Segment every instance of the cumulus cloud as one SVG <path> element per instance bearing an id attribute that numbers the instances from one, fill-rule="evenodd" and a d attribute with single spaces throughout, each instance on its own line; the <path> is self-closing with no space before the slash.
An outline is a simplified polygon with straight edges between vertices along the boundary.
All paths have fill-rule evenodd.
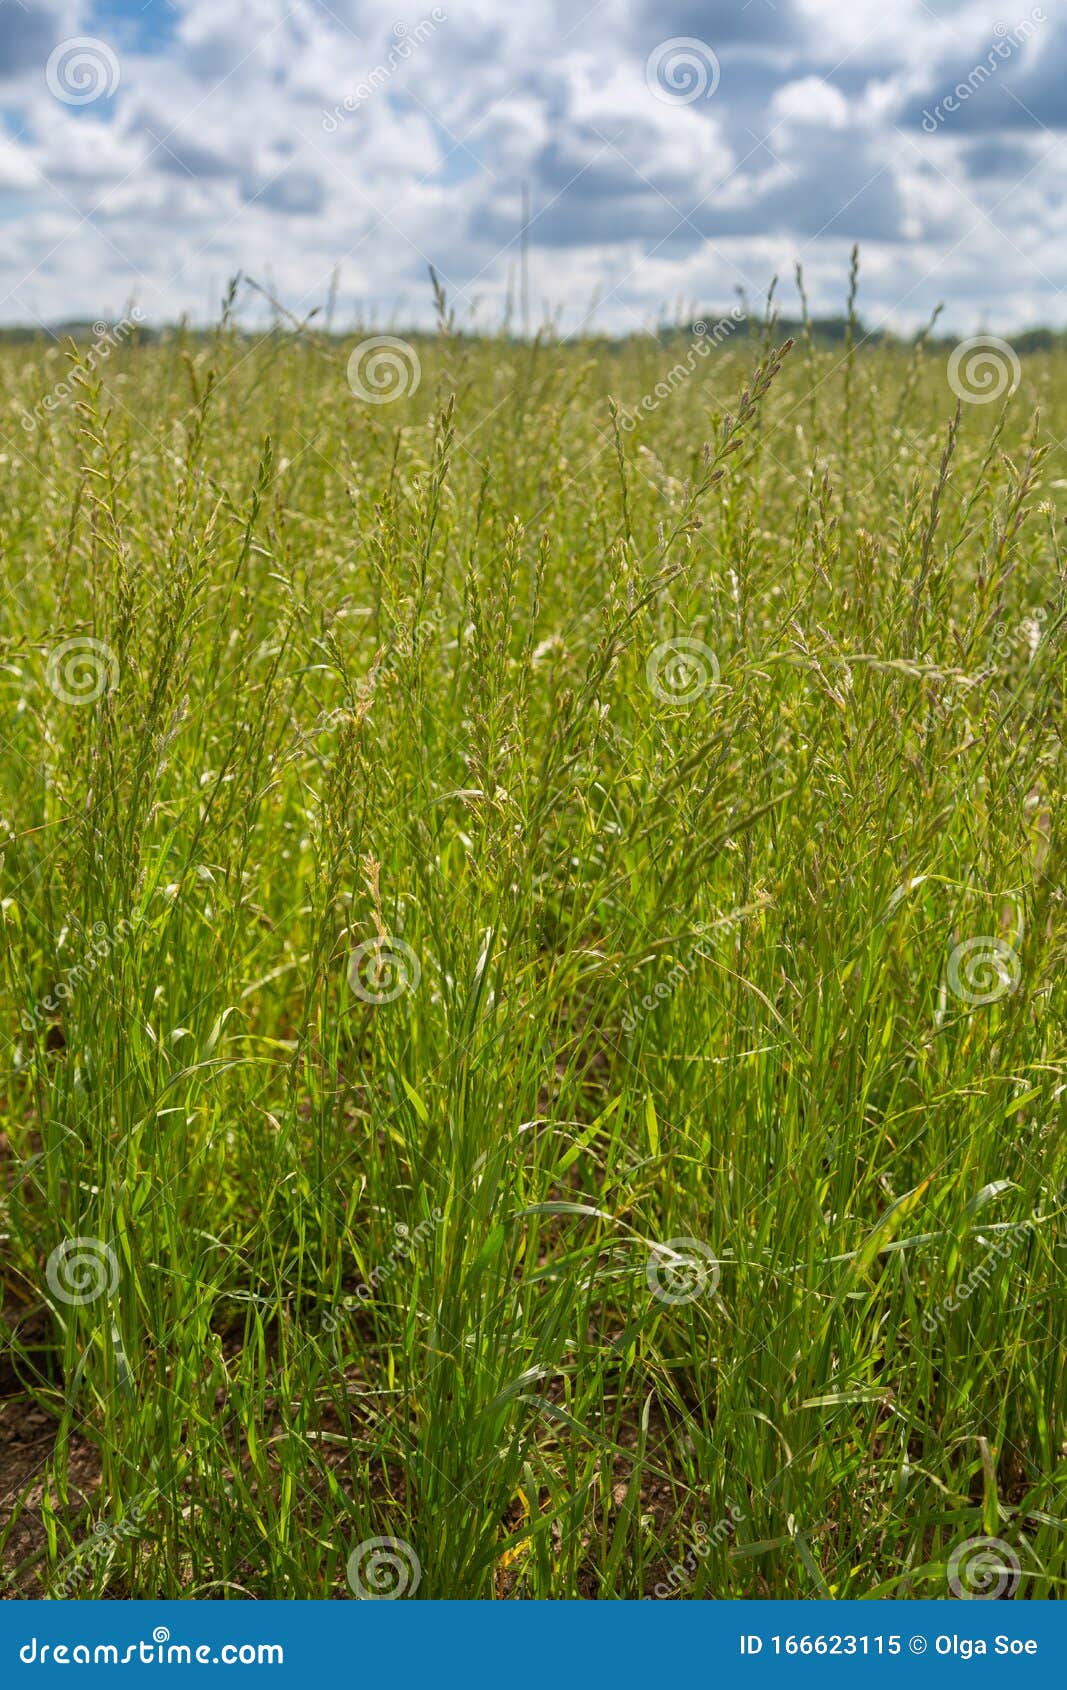
<path id="1" fill-rule="evenodd" d="M 851 241 L 863 244 L 865 308 L 873 320 L 911 329 L 943 298 L 958 328 L 1067 318 L 1060 286 L 1064 176 L 1054 144 L 1067 119 L 1061 61 L 1067 26 L 1023 8 L 1014 22 L 984 0 L 774 0 L 602 0 L 591 7 L 539 0 L 504 9 L 497 0 L 402 0 L 388 13 L 364 0 L 165 0 L 95 9 L 85 0 L 0 0 L 0 183 L 7 238 L 0 253 L 0 321 L 95 318 L 135 298 L 149 318 L 206 317 L 233 270 L 270 280 L 291 310 L 306 311 L 325 296 L 337 268 L 342 312 L 386 326 L 428 319 L 427 265 L 436 266 L 462 314 L 499 319 L 515 283 L 525 186 L 531 208 L 529 256 L 532 297 L 573 329 L 588 320 L 589 297 L 598 292 L 597 324 L 619 331 L 650 324 L 668 298 L 702 308 L 728 305 L 738 287 L 753 298 L 801 259 L 815 310 L 839 311 Z M 77 37 L 102 37 L 121 74 L 97 99 L 65 99 L 46 70 L 55 48 Z M 667 44 L 682 42 L 699 70 L 693 81 L 664 82 L 651 71 Z"/>

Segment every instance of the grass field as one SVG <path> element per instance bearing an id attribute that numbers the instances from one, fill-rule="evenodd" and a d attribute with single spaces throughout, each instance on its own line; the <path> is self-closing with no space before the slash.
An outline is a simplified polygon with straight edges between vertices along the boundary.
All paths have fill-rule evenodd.
<path id="1" fill-rule="evenodd" d="M 538 345 L 459 336 L 443 309 L 438 333 L 384 350 L 313 334 L 123 337 L 101 358 L 24 345 L 0 357 L 2 734 L 4 1316 L 0 1429 L 7 1594 L 475 1598 L 1062 1596 L 1067 1590 L 1064 884 L 1067 356 L 1055 350 L 1024 358 L 1019 385 L 950 363 L 950 346 L 780 345 L 777 331 Z"/>

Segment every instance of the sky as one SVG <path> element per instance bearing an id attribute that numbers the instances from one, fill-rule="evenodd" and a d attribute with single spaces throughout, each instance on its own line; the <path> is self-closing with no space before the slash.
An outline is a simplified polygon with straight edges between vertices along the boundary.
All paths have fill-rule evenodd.
<path id="1" fill-rule="evenodd" d="M 521 229 L 528 194 L 528 323 L 552 319 L 565 334 L 642 332 L 745 300 L 759 307 L 774 276 L 783 313 L 795 313 L 797 261 L 815 314 L 843 311 L 851 244 L 861 246 L 860 310 L 866 324 L 911 333 L 943 302 L 942 327 L 961 334 L 1067 324 L 1067 10 L 1060 0 L 958 0 L 440 0 L 328 0 L 0 0 L 0 324 L 118 319 L 135 304 L 148 323 L 213 320 L 229 278 L 240 270 L 300 318 L 335 294 L 335 325 L 401 329 L 433 320 L 428 266 L 436 268 L 462 326 L 522 326 Z M 262 295 L 244 290 L 243 317 L 267 310 Z"/>

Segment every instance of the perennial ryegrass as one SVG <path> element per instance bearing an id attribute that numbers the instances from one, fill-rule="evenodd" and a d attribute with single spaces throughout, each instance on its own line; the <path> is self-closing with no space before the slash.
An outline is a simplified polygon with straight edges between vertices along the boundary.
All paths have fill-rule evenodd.
<path id="1" fill-rule="evenodd" d="M 344 375 L 352 343 L 305 334 L 132 337 L 93 369 L 44 344 L 0 355 L 2 1131 L 6 1448 L 33 1408 L 34 1470 L 6 1491 L 8 1591 L 75 1595 L 341 1597 L 380 1577 L 419 1597 L 944 1596 L 979 1538 L 1006 1544 L 1018 1597 L 1062 1596 L 1067 1586 L 1063 1236 L 1065 1035 L 1064 456 L 1067 362 L 1060 350 L 1032 356 L 1004 402 L 956 405 L 942 348 L 776 343 L 772 325 L 695 356 L 690 339 L 528 344 L 461 337 L 444 315 L 438 334 L 414 341 L 422 382 L 387 405 L 354 398 Z M 58 381 L 75 391 L 33 414 Z"/>

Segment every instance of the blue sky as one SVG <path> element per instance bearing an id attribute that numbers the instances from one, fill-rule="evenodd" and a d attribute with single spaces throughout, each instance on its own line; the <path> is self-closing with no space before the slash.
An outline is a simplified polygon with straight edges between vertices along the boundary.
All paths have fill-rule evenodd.
<path id="1" fill-rule="evenodd" d="M 464 323 L 497 324 L 517 295 L 522 188 L 529 184 L 531 315 L 553 314 L 565 330 L 639 331 L 668 318 L 761 298 L 774 274 L 787 311 L 798 259 L 816 312 L 842 310 L 851 242 L 862 246 L 861 306 L 867 321 L 910 331 L 944 301 L 944 325 L 961 333 L 1067 321 L 1067 74 L 1067 12 L 1061 7 L 932 0 L 600 0 L 460 0 L 374 5 L 358 0 L 119 0 L 0 0 L 0 323 L 117 316 L 135 302 L 149 321 L 212 317 L 229 276 L 242 269 L 301 315 L 324 301 L 336 270 L 339 321 L 398 328 L 431 318 L 427 265 L 435 265 Z"/>

